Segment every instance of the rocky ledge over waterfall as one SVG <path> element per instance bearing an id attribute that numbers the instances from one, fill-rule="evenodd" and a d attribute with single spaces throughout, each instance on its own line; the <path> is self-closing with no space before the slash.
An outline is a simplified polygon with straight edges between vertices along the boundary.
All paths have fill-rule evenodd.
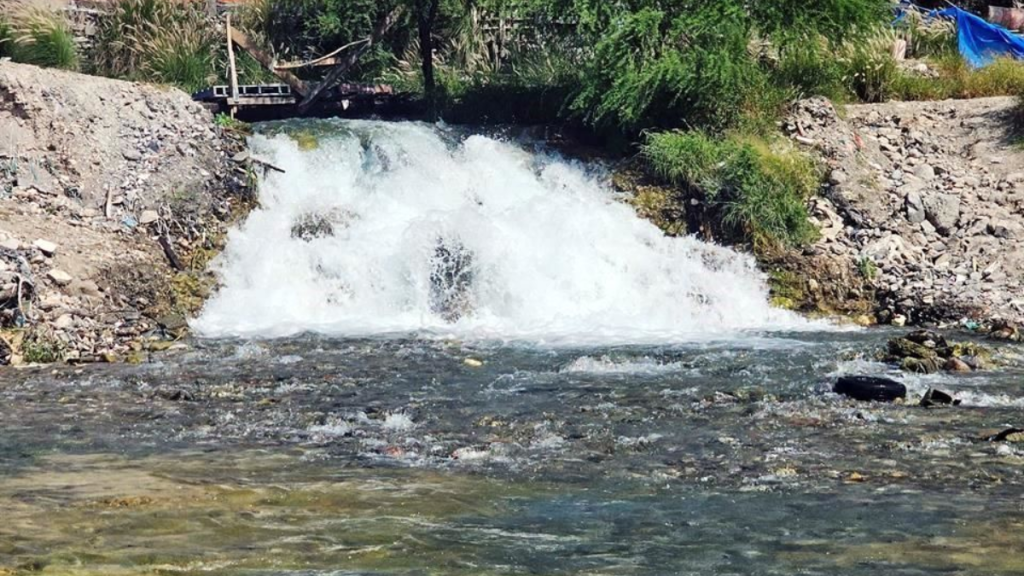
<path id="1" fill-rule="evenodd" d="M 237 207 L 244 202 L 245 176 L 230 159 L 244 144 L 241 139 L 216 126 L 211 114 L 179 90 L 4 62 L 0 64 L 0 347 L 0 364 L 23 361 L 130 359 L 148 347 L 161 347 L 184 323 L 182 317 L 201 302 L 201 271 Z"/>

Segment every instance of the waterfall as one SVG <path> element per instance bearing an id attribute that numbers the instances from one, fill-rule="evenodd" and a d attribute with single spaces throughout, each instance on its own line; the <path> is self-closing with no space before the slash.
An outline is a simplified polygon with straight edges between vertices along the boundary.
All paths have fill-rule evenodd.
<path id="1" fill-rule="evenodd" d="M 250 139 L 254 154 L 287 171 L 267 174 L 260 184 L 259 207 L 229 235 L 226 250 L 213 264 L 222 286 L 193 325 L 204 336 L 280 337 L 307 331 L 338 336 L 393 334 L 556 343 L 651 343 L 719 338 L 751 331 L 793 330 L 808 324 L 795 315 L 768 306 L 765 279 L 750 256 L 688 237 L 672 239 L 638 216 L 593 170 L 553 155 L 532 153 L 515 144 L 477 135 L 462 138 L 441 127 L 425 124 L 335 120 L 301 125 L 318 133 L 318 137 L 289 135 L 280 125 Z"/>

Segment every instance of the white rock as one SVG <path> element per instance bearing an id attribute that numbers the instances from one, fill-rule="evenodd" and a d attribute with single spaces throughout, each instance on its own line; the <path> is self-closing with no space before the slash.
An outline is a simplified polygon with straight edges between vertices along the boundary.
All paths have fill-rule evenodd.
<path id="1" fill-rule="evenodd" d="M 59 286 L 65 286 L 71 283 L 73 280 L 72 276 L 66 272 L 58 269 L 52 269 L 47 273 L 47 277 L 52 281 Z"/>
<path id="2" fill-rule="evenodd" d="M 94 281 L 88 280 L 74 281 L 69 287 L 68 290 L 71 294 L 96 298 L 100 297 L 101 293 L 98 286 Z"/>
<path id="3" fill-rule="evenodd" d="M 927 164 L 922 164 L 916 168 L 914 172 L 917 177 L 923 180 L 927 181 L 933 179 L 936 175 L 933 167 Z"/>
<path id="4" fill-rule="evenodd" d="M 0 242 L 0 247 L 9 250 L 17 250 L 21 248 L 21 243 L 17 239 L 13 238 L 9 238 Z"/>
<path id="5" fill-rule="evenodd" d="M 56 252 L 58 247 L 55 243 L 45 240 L 41 239 L 37 239 L 33 244 L 33 246 L 40 250 L 44 254 L 47 256 L 53 256 Z"/>
<path id="6" fill-rule="evenodd" d="M 158 221 L 160 218 L 159 214 L 153 210 L 146 210 L 141 213 L 138 221 L 140 225 L 146 225 Z"/>
<path id="7" fill-rule="evenodd" d="M 73 326 L 74 322 L 73 318 L 71 314 L 62 314 L 54 323 L 55 327 L 62 330 L 70 328 Z"/>

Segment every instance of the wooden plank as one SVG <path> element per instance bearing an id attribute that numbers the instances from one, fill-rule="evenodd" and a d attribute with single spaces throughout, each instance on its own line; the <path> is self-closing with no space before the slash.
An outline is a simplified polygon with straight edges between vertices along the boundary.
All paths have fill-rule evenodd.
<path id="1" fill-rule="evenodd" d="M 403 7 L 399 6 L 394 9 L 378 26 L 364 44 L 347 55 L 343 62 L 330 71 L 327 76 L 308 93 L 302 93 L 305 97 L 299 105 L 299 112 L 303 113 L 311 107 L 324 91 L 336 82 L 367 52 L 380 41 L 381 37 L 396 23 L 403 13 Z"/>
<path id="2" fill-rule="evenodd" d="M 228 106 L 238 107 L 276 105 L 294 105 L 297 101 L 295 97 L 279 96 L 263 96 L 261 97 L 249 97 L 229 99 L 226 102 Z"/>
<path id="3" fill-rule="evenodd" d="M 232 27 L 231 24 L 231 13 L 226 14 L 226 25 L 227 47 L 229 63 L 231 98 L 238 99 L 238 89 L 237 72 L 234 51 L 234 43 L 231 38 Z"/>
<path id="4" fill-rule="evenodd" d="M 282 70 L 277 70 L 274 66 L 273 58 L 261 50 L 251 41 L 245 33 L 233 28 L 230 32 L 232 41 L 243 49 L 281 80 L 290 86 L 293 92 L 304 96 L 310 92 L 308 84 L 289 72 Z"/>

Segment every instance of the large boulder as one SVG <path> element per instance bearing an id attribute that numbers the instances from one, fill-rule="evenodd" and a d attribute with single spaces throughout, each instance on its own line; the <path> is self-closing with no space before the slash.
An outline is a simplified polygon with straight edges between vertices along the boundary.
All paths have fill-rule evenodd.
<path id="1" fill-rule="evenodd" d="M 951 194 L 931 194 L 923 198 L 923 204 L 927 220 L 934 225 L 939 234 L 948 235 L 953 233 L 960 218 L 961 208 L 961 202 L 959 196 Z"/>

